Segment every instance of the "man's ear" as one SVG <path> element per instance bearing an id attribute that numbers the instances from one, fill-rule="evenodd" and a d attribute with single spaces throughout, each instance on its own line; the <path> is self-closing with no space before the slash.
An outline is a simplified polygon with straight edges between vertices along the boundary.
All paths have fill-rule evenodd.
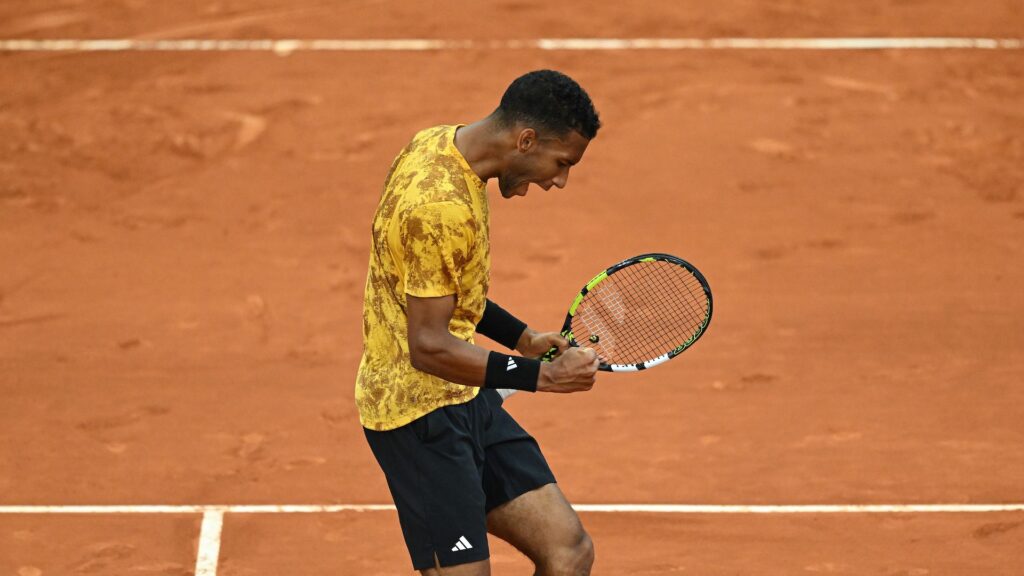
<path id="1" fill-rule="evenodd" d="M 524 128 L 518 134 L 516 143 L 518 151 L 522 153 L 529 152 L 537 143 L 537 136 L 535 130 L 531 128 Z"/>

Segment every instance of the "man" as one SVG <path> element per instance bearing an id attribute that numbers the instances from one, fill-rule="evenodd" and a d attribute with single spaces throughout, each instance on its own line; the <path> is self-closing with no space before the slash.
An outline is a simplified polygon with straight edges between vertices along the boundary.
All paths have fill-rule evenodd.
<path id="1" fill-rule="evenodd" d="M 536 332 L 486 298 L 490 264 L 487 180 L 497 178 L 502 197 L 526 196 L 531 183 L 546 189 L 565 187 L 571 167 L 578 163 L 601 125 L 588 95 L 568 76 L 544 69 L 524 75 L 510 84 L 497 110 L 475 124 L 429 128 L 419 133 L 393 162 L 372 227 L 372 248 L 364 301 L 364 351 L 357 376 L 356 399 L 367 440 L 386 477 L 414 567 L 425 575 L 489 575 L 488 531 L 512 544 L 534 562 L 538 576 L 587 575 L 593 562 L 593 545 L 559 488 L 536 443 L 502 407 L 502 389 L 569 393 L 591 389 L 599 361 L 593 349 L 571 348 L 559 334 Z M 472 344 L 475 330 L 516 351 L 522 356 L 498 354 Z M 559 353 L 549 364 L 536 359 L 554 347 Z"/>

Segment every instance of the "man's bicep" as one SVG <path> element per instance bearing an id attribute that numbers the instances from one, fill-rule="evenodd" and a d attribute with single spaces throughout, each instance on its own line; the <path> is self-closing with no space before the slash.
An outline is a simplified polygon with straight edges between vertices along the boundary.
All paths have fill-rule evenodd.
<path id="1" fill-rule="evenodd" d="M 419 297 L 406 293 L 409 340 L 411 344 L 431 335 L 449 333 L 449 325 L 454 313 L 457 298 L 453 295 L 434 297 Z"/>

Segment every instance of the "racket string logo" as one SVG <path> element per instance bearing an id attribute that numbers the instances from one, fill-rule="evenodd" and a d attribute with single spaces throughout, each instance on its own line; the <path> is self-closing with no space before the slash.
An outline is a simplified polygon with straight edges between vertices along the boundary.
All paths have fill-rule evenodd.
<path id="1" fill-rule="evenodd" d="M 585 340 L 590 342 L 600 355 L 605 356 L 614 352 L 615 348 L 615 335 L 616 331 L 609 328 L 605 322 L 601 311 L 597 310 L 593 307 L 583 307 L 578 313 L 578 318 L 580 326 L 586 329 L 585 331 L 588 335 Z M 572 332 L 570 332 L 570 341 L 575 345 L 579 344 Z"/>

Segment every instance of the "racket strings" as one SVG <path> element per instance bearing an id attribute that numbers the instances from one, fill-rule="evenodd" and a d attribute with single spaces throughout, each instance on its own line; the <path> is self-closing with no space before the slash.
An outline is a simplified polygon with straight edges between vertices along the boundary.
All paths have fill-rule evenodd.
<path id="1" fill-rule="evenodd" d="M 612 364 L 629 364 L 649 360 L 665 354 L 688 338 L 688 326 L 698 325 L 701 321 L 695 316 L 699 312 L 671 298 L 673 294 L 679 295 L 685 286 L 680 286 L 669 277 L 653 276 L 648 280 L 650 284 L 646 289 L 638 290 L 637 280 L 632 272 L 617 279 L 615 284 L 609 284 L 607 288 L 621 294 L 623 290 L 614 288 L 626 286 L 626 295 L 611 299 L 616 304 L 602 311 L 600 305 L 592 307 L 587 319 L 600 345 L 603 338 L 603 356 Z M 631 310 L 633 314 L 626 315 L 624 310 Z"/>
<path id="2" fill-rule="evenodd" d="M 695 338 L 704 328 L 709 310 L 709 300 L 702 284 L 688 269 L 670 262 L 654 261 L 634 264 L 616 272 L 594 287 L 582 300 L 573 320 L 573 333 L 580 344 L 593 347 L 608 364 L 633 364 L 648 361 L 663 355 Z"/>

